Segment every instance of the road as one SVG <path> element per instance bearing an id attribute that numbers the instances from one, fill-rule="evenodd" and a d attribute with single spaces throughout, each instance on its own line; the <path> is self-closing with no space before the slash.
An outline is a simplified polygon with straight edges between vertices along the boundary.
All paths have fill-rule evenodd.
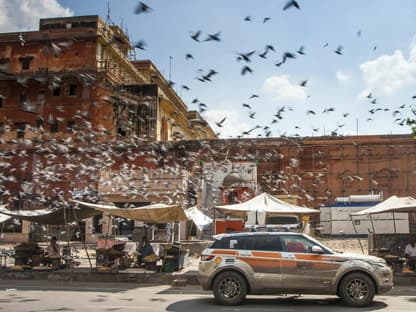
<path id="1" fill-rule="evenodd" d="M 220 306 L 216 305 L 210 292 L 205 292 L 196 287 L 188 287 L 174 288 L 167 286 L 139 286 L 132 284 L 105 284 L 83 283 L 60 284 L 43 281 L 12 281 L 0 280 L 0 311 L 38 312 L 65 311 L 86 311 L 90 312 L 101 311 L 174 311 L 189 312 L 199 311 L 208 312 L 265 311 L 298 312 L 305 311 L 309 312 L 342 311 L 414 311 L 416 306 L 416 290 L 390 293 L 386 295 L 377 296 L 375 301 L 370 307 L 353 309 L 345 306 L 336 297 L 326 296 L 304 296 L 300 297 L 266 296 L 249 296 L 244 305 L 233 307 Z"/>

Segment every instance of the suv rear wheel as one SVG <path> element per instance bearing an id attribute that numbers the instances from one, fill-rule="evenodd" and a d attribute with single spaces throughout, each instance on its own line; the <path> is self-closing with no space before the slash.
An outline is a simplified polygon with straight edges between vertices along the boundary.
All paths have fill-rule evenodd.
<path id="1" fill-rule="evenodd" d="M 240 305 L 245 299 L 247 292 L 247 284 L 244 278 L 239 273 L 232 271 L 221 272 L 214 280 L 213 285 L 213 291 L 215 298 L 217 302 L 223 305 Z"/>
<path id="2" fill-rule="evenodd" d="M 339 295 L 346 304 L 350 306 L 360 307 L 365 306 L 371 303 L 374 297 L 375 293 L 375 287 L 374 283 L 371 278 L 366 275 L 362 273 L 351 273 L 344 277 L 341 282 L 339 288 Z"/>

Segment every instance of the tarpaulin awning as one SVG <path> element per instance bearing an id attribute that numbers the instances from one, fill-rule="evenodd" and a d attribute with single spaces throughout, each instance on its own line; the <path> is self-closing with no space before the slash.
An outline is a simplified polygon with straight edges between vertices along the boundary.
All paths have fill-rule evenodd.
<path id="1" fill-rule="evenodd" d="M 106 212 L 115 216 L 126 218 L 132 220 L 138 221 L 142 221 L 148 223 L 163 223 L 183 221 L 187 220 L 185 213 L 181 206 L 177 205 L 155 204 L 134 208 L 120 208 L 114 205 L 104 204 L 95 204 L 74 200 L 72 201 L 79 204 L 79 205 L 95 209 L 102 212 Z"/>
<path id="2" fill-rule="evenodd" d="M 10 217 L 17 218 L 23 220 L 35 222 L 42 224 L 58 225 L 68 223 L 85 219 L 95 215 L 99 215 L 99 212 L 93 209 L 89 208 L 84 208 L 80 209 L 76 208 L 63 208 L 47 209 L 25 210 L 9 210 L 4 206 L 0 206 L 0 213 L 6 215 Z"/>
<path id="3" fill-rule="evenodd" d="M 202 212 L 195 206 L 185 210 L 185 213 L 189 220 L 192 220 L 198 229 L 201 231 L 208 225 L 212 223 L 214 221 L 209 217 L 207 216 Z"/>
<path id="4" fill-rule="evenodd" d="M 239 217 L 244 217 L 248 214 L 252 212 L 266 213 L 268 216 L 281 215 L 295 215 L 314 214 L 319 213 L 319 210 L 303 207 L 288 203 L 277 198 L 267 193 L 263 193 L 245 202 L 237 204 L 229 205 L 223 205 L 217 206 L 214 208 L 224 214 Z"/>
<path id="5" fill-rule="evenodd" d="M 358 216 L 376 214 L 391 212 L 416 212 L 416 199 L 410 196 L 404 197 L 398 197 L 394 195 L 384 201 L 370 208 L 362 210 L 351 215 L 354 216 Z"/>
<path id="6" fill-rule="evenodd" d="M 3 214 L 0 213 L 0 224 L 6 221 L 7 221 L 13 217 Z M 6 205 L 0 205 L 0 209 L 3 208 L 5 208 Z"/>

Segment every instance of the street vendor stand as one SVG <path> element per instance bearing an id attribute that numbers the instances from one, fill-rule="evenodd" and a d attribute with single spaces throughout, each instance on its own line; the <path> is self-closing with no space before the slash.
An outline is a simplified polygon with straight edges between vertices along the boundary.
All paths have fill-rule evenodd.
<path id="1" fill-rule="evenodd" d="M 140 221 L 151 224 L 170 223 L 184 221 L 188 220 L 183 208 L 179 205 L 154 204 L 140 207 L 128 208 L 120 208 L 110 204 L 95 204 L 74 200 L 74 202 L 82 206 L 86 206 L 111 215 L 136 221 Z M 166 245 L 161 242 L 150 242 L 155 252 L 155 253 L 144 258 L 145 268 L 149 269 L 156 270 L 156 262 L 162 259 L 162 268 L 170 267 L 170 256 L 173 256 L 174 262 L 173 266 L 176 269 L 182 268 L 185 264 L 185 256 L 182 251 L 182 257 L 181 256 L 180 248 L 175 248 L 170 240 Z M 171 238 L 173 242 L 173 234 Z"/>
<path id="2" fill-rule="evenodd" d="M 265 226 L 265 221 L 267 217 L 276 216 L 301 216 L 319 214 L 319 210 L 298 206 L 281 200 L 267 193 L 263 193 L 245 202 L 237 204 L 227 205 L 220 205 L 215 207 L 216 211 L 220 212 L 226 216 L 238 217 L 247 220 L 246 227 L 251 218 L 255 221 L 251 225 L 255 228 L 259 228 L 259 226 Z M 250 217 L 254 216 L 254 218 Z"/>
<path id="3" fill-rule="evenodd" d="M 351 215 L 351 221 L 353 222 L 354 218 L 359 218 L 368 215 L 370 218 L 372 225 L 373 233 L 369 237 L 369 241 L 372 236 L 374 241 L 373 248 L 368 253 L 385 258 L 386 262 L 388 262 L 396 272 L 402 272 L 403 264 L 407 260 L 402 257 L 404 249 L 400 248 L 393 250 L 386 248 L 388 246 L 379 246 L 376 237 L 375 229 L 372 215 L 390 212 L 392 213 L 392 220 L 394 227 L 394 239 L 395 241 L 394 246 L 398 246 L 397 242 L 397 234 L 395 213 L 416 213 L 416 199 L 410 196 L 402 197 L 392 196 L 384 201 L 370 208 L 358 212 Z"/>

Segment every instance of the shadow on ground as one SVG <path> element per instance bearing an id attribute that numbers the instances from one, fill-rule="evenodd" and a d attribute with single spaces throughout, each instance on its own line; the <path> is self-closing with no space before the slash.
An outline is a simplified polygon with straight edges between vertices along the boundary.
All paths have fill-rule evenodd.
<path id="1" fill-rule="evenodd" d="M 374 301 L 370 306 L 359 308 L 348 307 L 344 305 L 340 299 L 335 297 L 318 299 L 317 298 L 297 297 L 289 297 L 272 298 L 268 297 L 247 298 L 243 305 L 239 306 L 221 306 L 216 304 L 214 298 L 203 298 L 179 301 L 172 304 L 167 307 L 166 311 L 181 311 L 179 312 L 194 311 L 214 312 L 221 311 L 295 311 L 299 312 L 304 311 L 308 312 L 315 311 L 324 312 L 326 311 L 331 312 L 335 311 L 339 312 L 346 311 L 375 311 L 384 309 L 388 306 L 384 302 Z"/>

